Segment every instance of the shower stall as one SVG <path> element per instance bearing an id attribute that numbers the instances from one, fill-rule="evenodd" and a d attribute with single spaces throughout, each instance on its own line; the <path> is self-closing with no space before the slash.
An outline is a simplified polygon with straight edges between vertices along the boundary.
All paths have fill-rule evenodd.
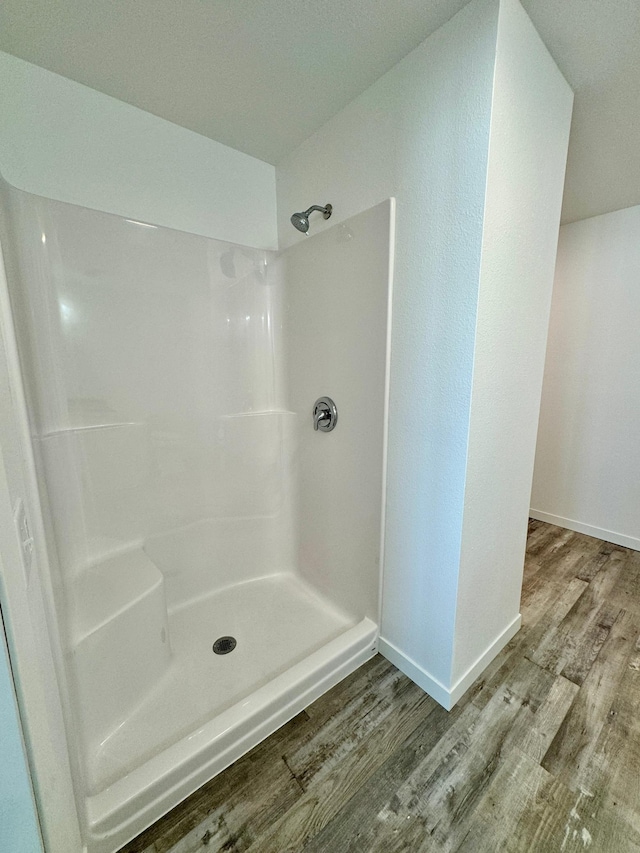
<path id="1" fill-rule="evenodd" d="M 11 307 L 30 433 L 23 441 L 36 466 L 38 516 L 30 525 L 45 532 L 38 560 L 78 807 L 88 853 L 111 853 L 377 652 L 383 543 L 393 209 L 390 200 L 277 253 L 227 243 L 31 195 L 2 182 L 0 225 Z M 335 430 L 314 429 L 330 414 L 314 412 L 316 401 L 327 397 L 336 404 Z"/>

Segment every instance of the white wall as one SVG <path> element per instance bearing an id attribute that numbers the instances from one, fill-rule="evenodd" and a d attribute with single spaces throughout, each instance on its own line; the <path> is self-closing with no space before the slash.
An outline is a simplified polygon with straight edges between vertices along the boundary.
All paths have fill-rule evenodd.
<path id="1" fill-rule="evenodd" d="M 289 215 L 314 203 L 332 203 L 335 211 L 328 223 L 315 214 L 311 227 L 315 232 L 395 195 L 397 204 L 389 436 L 388 489 L 383 628 L 383 637 L 443 685 L 450 680 L 459 559 L 476 310 L 498 8 L 498 0 L 475 0 L 312 136 L 277 167 L 279 234 L 281 247 L 303 239 L 289 223 Z"/>
<path id="2" fill-rule="evenodd" d="M 283 327 L 287 369 L 287 408 L 294 412 L 298 482 L 296 500 L 299 571 L 311 584 L 349 613 L 379 622 L 382 493 L 383 489 L 390 251 L 390 238 L 393 226 L 393 204 L 388 200 L 363 213 L 295 245 L 281 255 L 286 294 Z M 333 398 L 338 410 L 337 429 L 328 433 L 312 430 L 313 402 L 323 395 Z"/>
<path id="3" fill-rule="evenodd" d="M 469 684 L 498 645 L 519 626 L 519 609 L 536 436 L 573 94 L 517 0 L 502 0 L 500 6 L 479 292 L 462 543 L 452 682 L 456 695 Z"/>
<path id="4" fill-rule="evenodd" d="M 279 235 L 282 246 L 300 239 L 288 222 L 289 213 L 315 203 L 333 203 L 332 222 L 391 195 L 398 197 L 392 346 L 387 523 L 382 651 L 444 704 L 449 706 L 518 627 L 518 609 L 537 414 L 572 95 L 516 0 L 475 0 L 302 145 L 277 168 Z M 320 217 L 312 219 L 314 229 L 327 227 Z"/>
<path id="5" fill-rule="evenodd" d="M 42 853 L 42 846 L 29 773 L 23 746 L 22 734 L 15 697 L 4 633 L 4 626 L 0 617 L 0 730 L 2 734 L 1 758 L 3 771 L 0 775 L 0 849 L 20 853 Z"/>
<path id="6" fill-rule="evenodd" d="M 547 352 L 531 505 L 535 517 L 635 549 L 640 551 L 640 444 L 638 440 L 640 410 L 640 206 L 636 206 L 561 227 Z"/>
<path id="7" fill-rule="evenodd" d="M 0 51 L 0 172 L 10 184 L 33 193 L 202 235 L 259 248 L 276 248 L 275 167 L 103 94 Z"/>

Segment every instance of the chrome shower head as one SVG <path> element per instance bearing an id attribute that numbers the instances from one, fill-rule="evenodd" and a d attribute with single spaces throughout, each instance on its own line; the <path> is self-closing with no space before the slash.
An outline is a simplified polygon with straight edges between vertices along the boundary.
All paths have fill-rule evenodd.
<path id="1" fill-rule="evenodd" d="M 307 233 L 309 228 L 309 222 L 308 217 L 305 213 L 299 212 L 293 214 L 290 219 L 291 223 L 293 224 L 296 229 L 303 233 Z"/>
<path id="2" fill-rule="evenodd" d="M 332 211 L 332 204 L 328 204 L 324 206 L 313 205 L 310 208 L 303 212 L 296 212 L 291 216 L 290 220 L 296 229 L 303 233 L 307 233 L 309 229 L 309 216 L 312 211 L 322 211 L 324 219 L 328 219 L 331 215 Z"/>

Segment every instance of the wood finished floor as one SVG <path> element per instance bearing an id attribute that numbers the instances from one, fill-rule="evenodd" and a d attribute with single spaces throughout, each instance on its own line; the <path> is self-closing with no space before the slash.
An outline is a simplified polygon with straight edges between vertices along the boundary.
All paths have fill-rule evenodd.
<path id="1" fill-rule="evenodd" d="M 449 714 L 379 655 L 125 847 L 122 853 L 393 853 L 397 851 L 479 853 L 539 851 L 617 853 L 640 850 L 640 553 L 536 521 L 530 522 L 522 601 L 523 628 Z"/>

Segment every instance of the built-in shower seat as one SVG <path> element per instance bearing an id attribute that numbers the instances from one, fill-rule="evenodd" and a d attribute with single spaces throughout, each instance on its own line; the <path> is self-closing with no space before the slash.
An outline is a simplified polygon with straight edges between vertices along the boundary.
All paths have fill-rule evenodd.
<path id="1" fill-rule="evenodd" d="M 102 561 L 84 570 L 73 582 L 73 633 L 70 651 L 79 699 L 87 714 L 84 736 L 89 739 L 101 738 L 121 722 L 169 667 L 171 655 L 163 575 L 142 549 L 138 547 Z"/>

